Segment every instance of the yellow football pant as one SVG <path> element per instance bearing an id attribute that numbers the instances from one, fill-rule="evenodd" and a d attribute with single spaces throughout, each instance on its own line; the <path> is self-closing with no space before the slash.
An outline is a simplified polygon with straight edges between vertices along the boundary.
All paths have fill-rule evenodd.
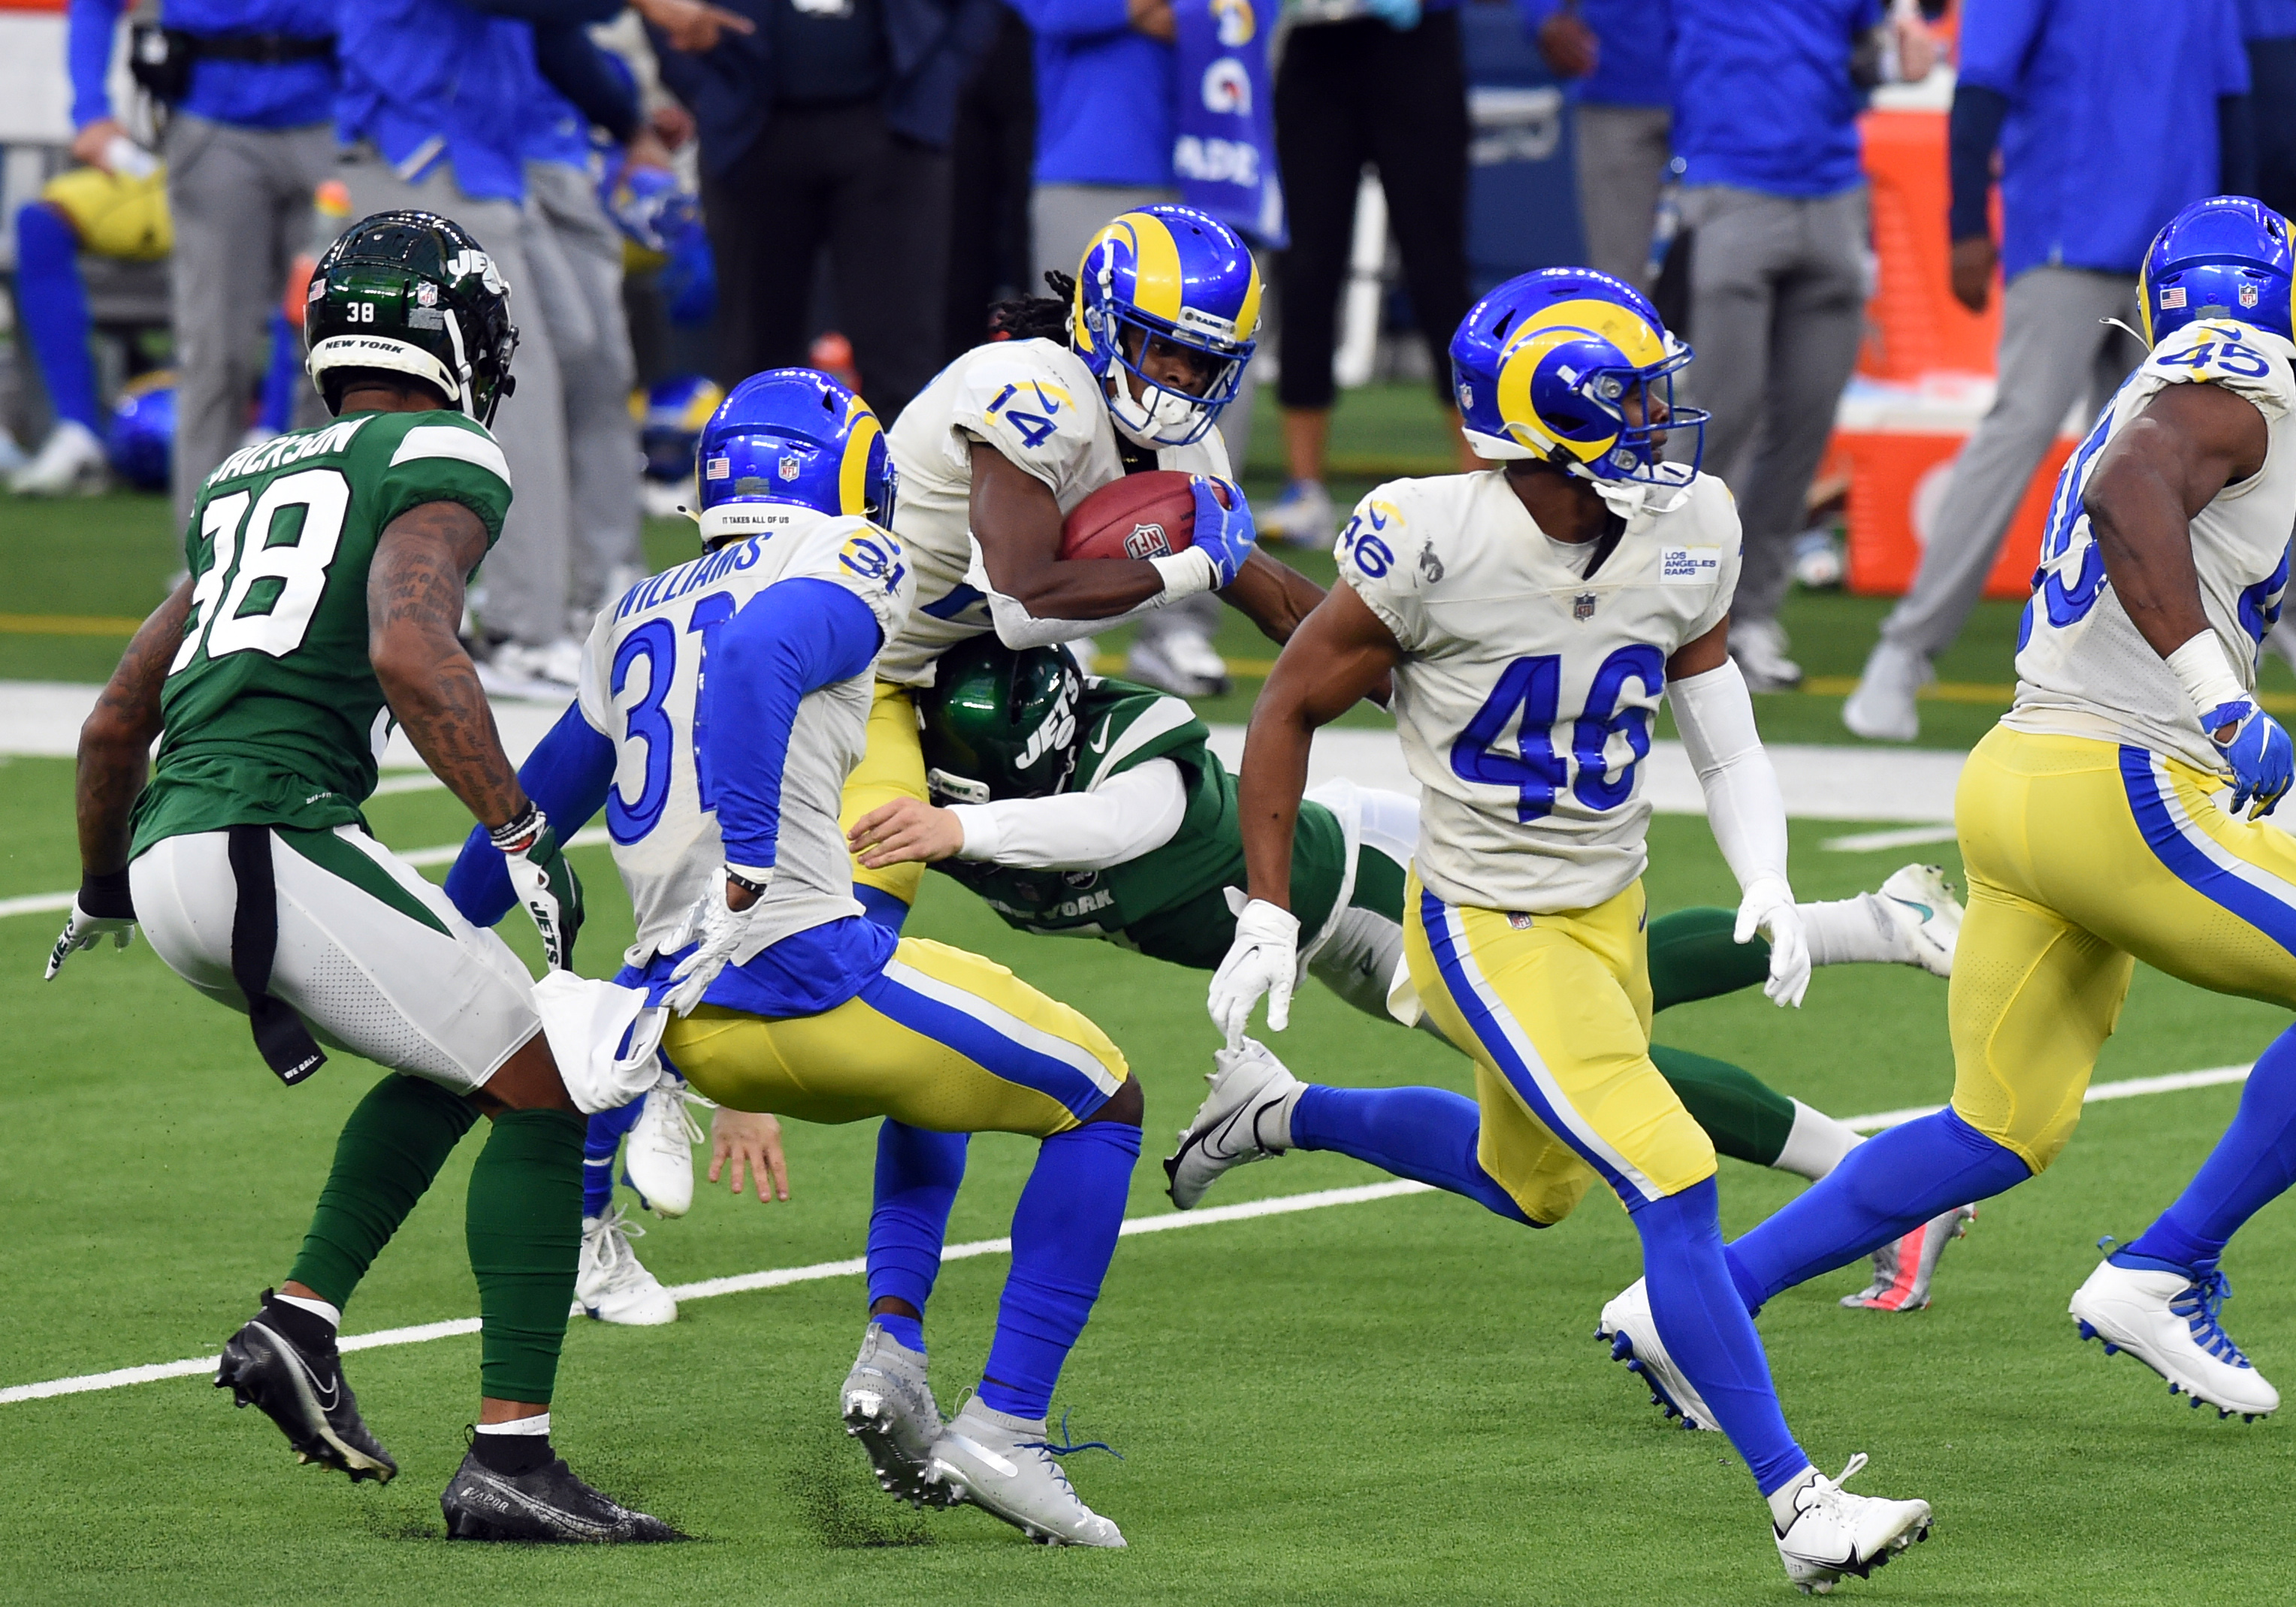
<path id="1" fill-rule="evenodd" d="M 1598 1176 L 1630 1204 L 1679 1193 L 1716 1174 L 1715 1149 L 1648 1056 L 1652 1001 L 1644 935 L 1646 906 L 1639 881 L 1600 906 L 1574 913 L 1528 915 L 1447 904 L 1423 888 L 1414 873 L 1406 884 L 1406 955 L 1412 984 L 1436 1026 L 1474 1058 L 1480 1119 L 1479 1162 L 1537 1224 L 1566 1218 Z"/>
<path id="2" fill-rule="evenodd" d="M 2221 782 L 2181 761 L 2137 747 L 2068 736 L 2030 734 L 1997 726 L 1974 750 L 1958 783 L 1955 815 L 1970 889 L 1948 996 L 1956 1076 L 1951 1106 L 1965 1121 L 2042 1170 L 2059 1154 L 2074 1129 L 2098 1052 L 2113 1029 L 2136 959 L 2202 988 L 2296 1008 L 2296 843 L 2276 828 L 2228 817 L 2210 799 Z"/>
<path id="3" fill-rule="evenodd" d="M 862 816 L 901 796 L 930 802 L 916 710 L 911 689 L 879 680 L 874 684 L 872 707 L 866 726 L 865 755 L 847 778 L 840 802 L 840 824 L 849 831 Z M 914 861 L 874 870 L 865 866 L 855 857 L 850 867 L 854 881 L 889 893 L 907 906 L 914 903 L 927 866 Z"/>
<path id="4" fill-rule="evenodd" d="M 979 955 L 925 939 L 902 939 L 884 971 L 844 1004 L 814 1016 L 771 1019 L 706 1004 L 669 1023 L 662 1045 L 672 1064 L 703 1095 L 734 1108 L 827 1124 L 888 1117 L 914 1127 L 942 1132 L 1003 1131 L 1043 1137 L 1076 1127 L 1096 1112 L 1129 1075 L 1123 1054 L 1091 1021 Z"/>

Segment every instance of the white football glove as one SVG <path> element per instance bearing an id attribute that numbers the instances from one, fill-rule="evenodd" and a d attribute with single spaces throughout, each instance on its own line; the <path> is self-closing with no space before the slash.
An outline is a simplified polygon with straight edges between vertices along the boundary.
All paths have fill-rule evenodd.
<path id="1" fill-rule="evenodd" d="M 692 941 L 698 946 L 674 968 L 672 977 L 676 985 L 663 996 L 661 1003 L 683 1018 L 701 1002 L 707 988 L 745 942 L 751 922 L 763 904 L 772 869 L 735 871 L 726 866 L 697 901 L 682 927 L 667 945 L 672 950 Z M 756 898 L 743 909 L 733 909 L 726 896 L 730 880 L 755 889 Z"/>
<path id="2" fill-rule="evenodd" d="M 1248 902 L 1239 915 L 1234 937 L 1210 986 L 1207 1009 L 1231 1049 L 1240 1049 L 1251 1012 L 1264 994 L 1267 998 L 1267 1026 L 1271 1032 L 1283 1030 L 1288 1024 L 1289 1004 L 1299 977 L 1299 922 L 1295 915 L 1266 901 L 1255 899 Z"/>
<path id="3" fill-rule="evenodd" d="M 1762 991 L 1780 1007 L 1800 1005 L 1811 978 L 1812 965 L 1804 926 L 1789 885 L 1773 875 L 1760 878 L 1745 889 L 1737 914 L 1734 939 L 1742 945 L 1759 932 L 1770 943 L 1769 977 Z"/>
<path id="4" fill-rule="evenodd" d="M 131 945 L 136 922 L 132 912 L 125 916 L 89 914 L 83 904 L 86 890 L 75 898 L 66 928 L 54 944 L 47 962 L 44 980 L 53 980 L 70 954 L 97 946 L 107 934 L 111 937 L 115 948 L 124 949 Z"/>

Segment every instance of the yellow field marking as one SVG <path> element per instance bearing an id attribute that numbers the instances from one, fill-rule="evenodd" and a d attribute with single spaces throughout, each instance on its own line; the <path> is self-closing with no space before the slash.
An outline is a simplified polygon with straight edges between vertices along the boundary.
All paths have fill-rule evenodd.
<path id="1" fill-rule="evenodd" d="M 131 637 L 142 627 L 143 619 L 121 617 L 0 613 L 0 634 Z"/>

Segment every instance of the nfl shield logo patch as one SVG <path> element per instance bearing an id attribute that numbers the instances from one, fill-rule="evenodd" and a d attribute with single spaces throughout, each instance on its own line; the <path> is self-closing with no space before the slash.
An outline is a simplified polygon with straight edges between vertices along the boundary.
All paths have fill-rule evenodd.
<path id="1" fill-rule="evenodd" d="M 1151 522 L 1137 523 L 1125 539 L 1126 554 L 1129 559 L 1143 560 L 1171 555 L 1168 535 L 1160 524 Z"/>
<path id="2" fill-rule="evenodd" d="M 1591 592 L 1578 594 L 1574 600 L 1573 608 L 1573 617 L 1576 621 L 1584 622 L 1594 617 L 1596 607 L 1596 594 Z"/>
<path id="3" fill-rule="evenodd" d="M 1519 913 L 1508 913 L 1507 918 L 1510 928 L 1516 931 L 1530 930 L 1533 925 L 1533 918 L 1529 914 Z"/>
<path id="4" fill-rule="evenodd" d="M 783 481 L 794 481 L 799 476 L 802 468 L 799 457 L 793 454 L 782 455 L 777 465 L 777 475 Z"/>
<path id="5" fill-rule="evenodd" d="M 2252 308 L 2258 305 L 2259 298 L 2259 287 L 2250 283 L 2243 283 L 2238 288 L 2237 293 L 2239 303 L 2243 308 Z"/>

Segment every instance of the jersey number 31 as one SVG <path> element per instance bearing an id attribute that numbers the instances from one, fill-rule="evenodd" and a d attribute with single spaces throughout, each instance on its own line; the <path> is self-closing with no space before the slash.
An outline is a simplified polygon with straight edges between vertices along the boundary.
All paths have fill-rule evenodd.
<path id="1" fill-rule="evenodd" d="M 1530 822 L 1549 816 L 1565 783 L 1580 805 L 1595 813 L 1617 808 L 1633 795 L 1636 767 L 1650 750 L 1649 709 L 1636 706 L 1620 710 L 1617 703 L 1628 681 L 1637 682 L 1654 697 L 1664 686 L 1664 660 L 1657 647 L 1635 644 L 1614 651 L 1594 676 L 1582 712 L 1570 724 L 1570 751 L 1568 758 L 1554 748 L 1563 660 L 1558 653 L 1520 658 L 1505 667 L 1492 693 L 1450 746 L 1453 773 L 1472 783 L 1516 787 L 1518 822 Z M 1606 750 L 1614 735 L 1625 735 L 1632 754 L 1613 775 Z M 1498 745 L 1511 726 L 1518 731 L 1513 752 Z"/>

